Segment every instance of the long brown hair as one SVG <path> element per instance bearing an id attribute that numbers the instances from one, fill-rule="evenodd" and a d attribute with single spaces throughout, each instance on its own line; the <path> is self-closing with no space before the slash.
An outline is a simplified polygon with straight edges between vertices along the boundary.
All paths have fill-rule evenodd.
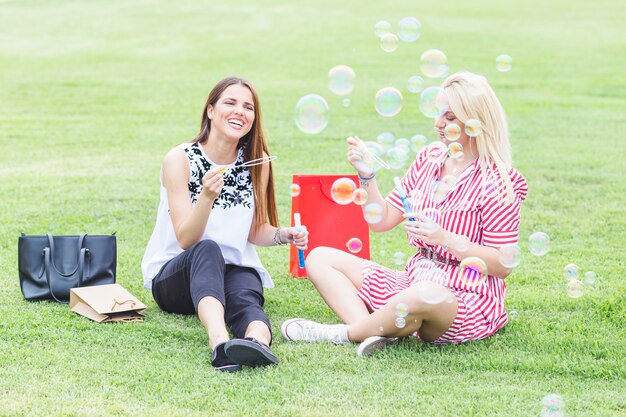
<path id="1" fill-rule="evenodd" d="M 255 117 L 250 131 L 240 139 L 239 146 L 244 146 L 244 162 L 260 158 L 265 154 L 270 155 L 269 149 L 262 125 L 260 104 L 256 90 L 249 81 L 238 77 L 229 77 L 218 82 L 210 92 L 202 113 L 200 133 L 193 139 L 194 143 L 206 143 L 211 129 L 211 121 L 208 117 L 207 112 L 209 105 L 214 106 L 227 87 L 236 84 L 242 85 L 250 90 L 253 100 Z M 272 226 L 278 226 L 278 219 L 275 198 L 272 163 L 269 162 L 269 179 L 266 191 L 261 189 L 262 181 L 261 174 L 263 165 L 248 167 L 253 185 L 255 209 L 254 219 L 257 227 L 268 221 Z"/>

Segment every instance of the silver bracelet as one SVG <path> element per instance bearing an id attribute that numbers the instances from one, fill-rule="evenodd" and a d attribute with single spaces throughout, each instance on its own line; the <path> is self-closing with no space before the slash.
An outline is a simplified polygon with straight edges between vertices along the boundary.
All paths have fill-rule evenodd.
<path id="1" fill-rule="evenodd" d="M 287 243 L 282 242 L 282 241 L 280 238 L 280 230 L 283 228 L 279 227 L 275 230 L 275 232 L 272 239 L 274 244 L 278 246 L 286 245 Z"/>
<path id="2" fill-rule="evenodd" d="M 359 182 L 364 186 L 368 186 L 370 181 L 375 178 L 375 171 L 371 176 L 367 177 L 362 177 L 359 173 L 358 176 Z"/>

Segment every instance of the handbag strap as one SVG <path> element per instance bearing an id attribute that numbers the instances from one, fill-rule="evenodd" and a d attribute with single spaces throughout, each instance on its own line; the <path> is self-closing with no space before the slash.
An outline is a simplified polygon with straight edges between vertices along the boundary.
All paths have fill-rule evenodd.
<path id="1" fill-rule="evenodd" d="M 61 272 L 56 266 L 54 262 L 55 255 L 56 251 L 55 247 L 54 238 L 51 234 L 47 234 L 48 241 L 50 250 L 51 266 L 55 268 L 57 271 Z M 76 252 L 80 254 L 83 249 L 83 244 L 86 234 L 80 234 L 79 236 L 77 248 Z M 75 270 L 66 274 L 68 275 L 73 275 L 77 271 L 80 266 L 80 256 L 79 261 Z M 46 269 L 48 268 L 46 265 Z"/>
<path id="2" fill-rule="evenodd" d="M 53 258 L 51 261 L 51 248 L 46 247 L 48 248 L 44 248 L 44 265 L 46 281 L 48 286 L 49 291 L 53 299 L 59 303 L 68 304 L 69 300 L 68 301 L 60 300 L 54 293 L 50 281 L 50 269 L 53 262 Z M 80 251 L 79 259 L 77 267 L 78 275 L 78 283 L 77 287 L 81 287 L 84 280 L 85 275 L 84 260 L 89 250 L 83 247 Z"/>

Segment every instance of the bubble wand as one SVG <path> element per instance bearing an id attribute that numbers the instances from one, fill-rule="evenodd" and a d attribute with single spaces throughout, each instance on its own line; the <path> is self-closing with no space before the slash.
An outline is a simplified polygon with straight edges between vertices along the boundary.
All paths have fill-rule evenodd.
<path id="1" fill-rule="evenodd" d="M 405 212 L 408 213 L 412 212 L 412 208 L 411 208 L 409 200 L 407 199 L 407 195 L 398 177 L 394 177 L 394 182 L 396 189 L 398 192 L 400 196 Z M 407 220 L 414 221 L 415 221 L 415 218 L 410 218 Z"/>
<path id="2" fill-rule="evenodd" d="M 298 233 L 302 231 L 303 227 L 301 224 L 301 220 L 300 213 L 294 213 L 294 224 Z M 305 266 L 305 262 L 304 251 L 299 249 L 298 250 L 298 254 L 299 268 L 304 270 Z"/>
<path id="3" fill-rule="evenodd" d="M 271 162 L 277 159 L 278 157 L 279 156 L 271 155 L 273 156 L 268 156 L 255 159 L 239 164 L 237 164 L 231 167 L 227 166 L 223 166 L 221 169 L 222 175 L 227 169 L 231 168 L 242 167 L 250 167 L 258 165 L 260 165 Z"/>

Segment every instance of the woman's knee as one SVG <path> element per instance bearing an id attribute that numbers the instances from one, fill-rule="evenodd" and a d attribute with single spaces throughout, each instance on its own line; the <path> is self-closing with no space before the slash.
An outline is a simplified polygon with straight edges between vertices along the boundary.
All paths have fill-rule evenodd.
<path id="1" fill-rule="evenodd" d="M 220 253 L 221 255 L 221 250 L 218 244 L 212 240 L 208 239 L 206 240 L 201 240 L 193 245 L 188 249 L 194 252 L 211 253 Z"/>
<path id="2" fill-rule="evenodd" d="M 445 304 L 449 304 L 456 300 L 454 296 L 446 287 L 430 282 L 421 282 L 410 287 L 398 294 L 396 304 L 403 303 L 407 306 L 410 314 L 418 315 L 427 320 L 431 315 L 436 314 Z"/>

